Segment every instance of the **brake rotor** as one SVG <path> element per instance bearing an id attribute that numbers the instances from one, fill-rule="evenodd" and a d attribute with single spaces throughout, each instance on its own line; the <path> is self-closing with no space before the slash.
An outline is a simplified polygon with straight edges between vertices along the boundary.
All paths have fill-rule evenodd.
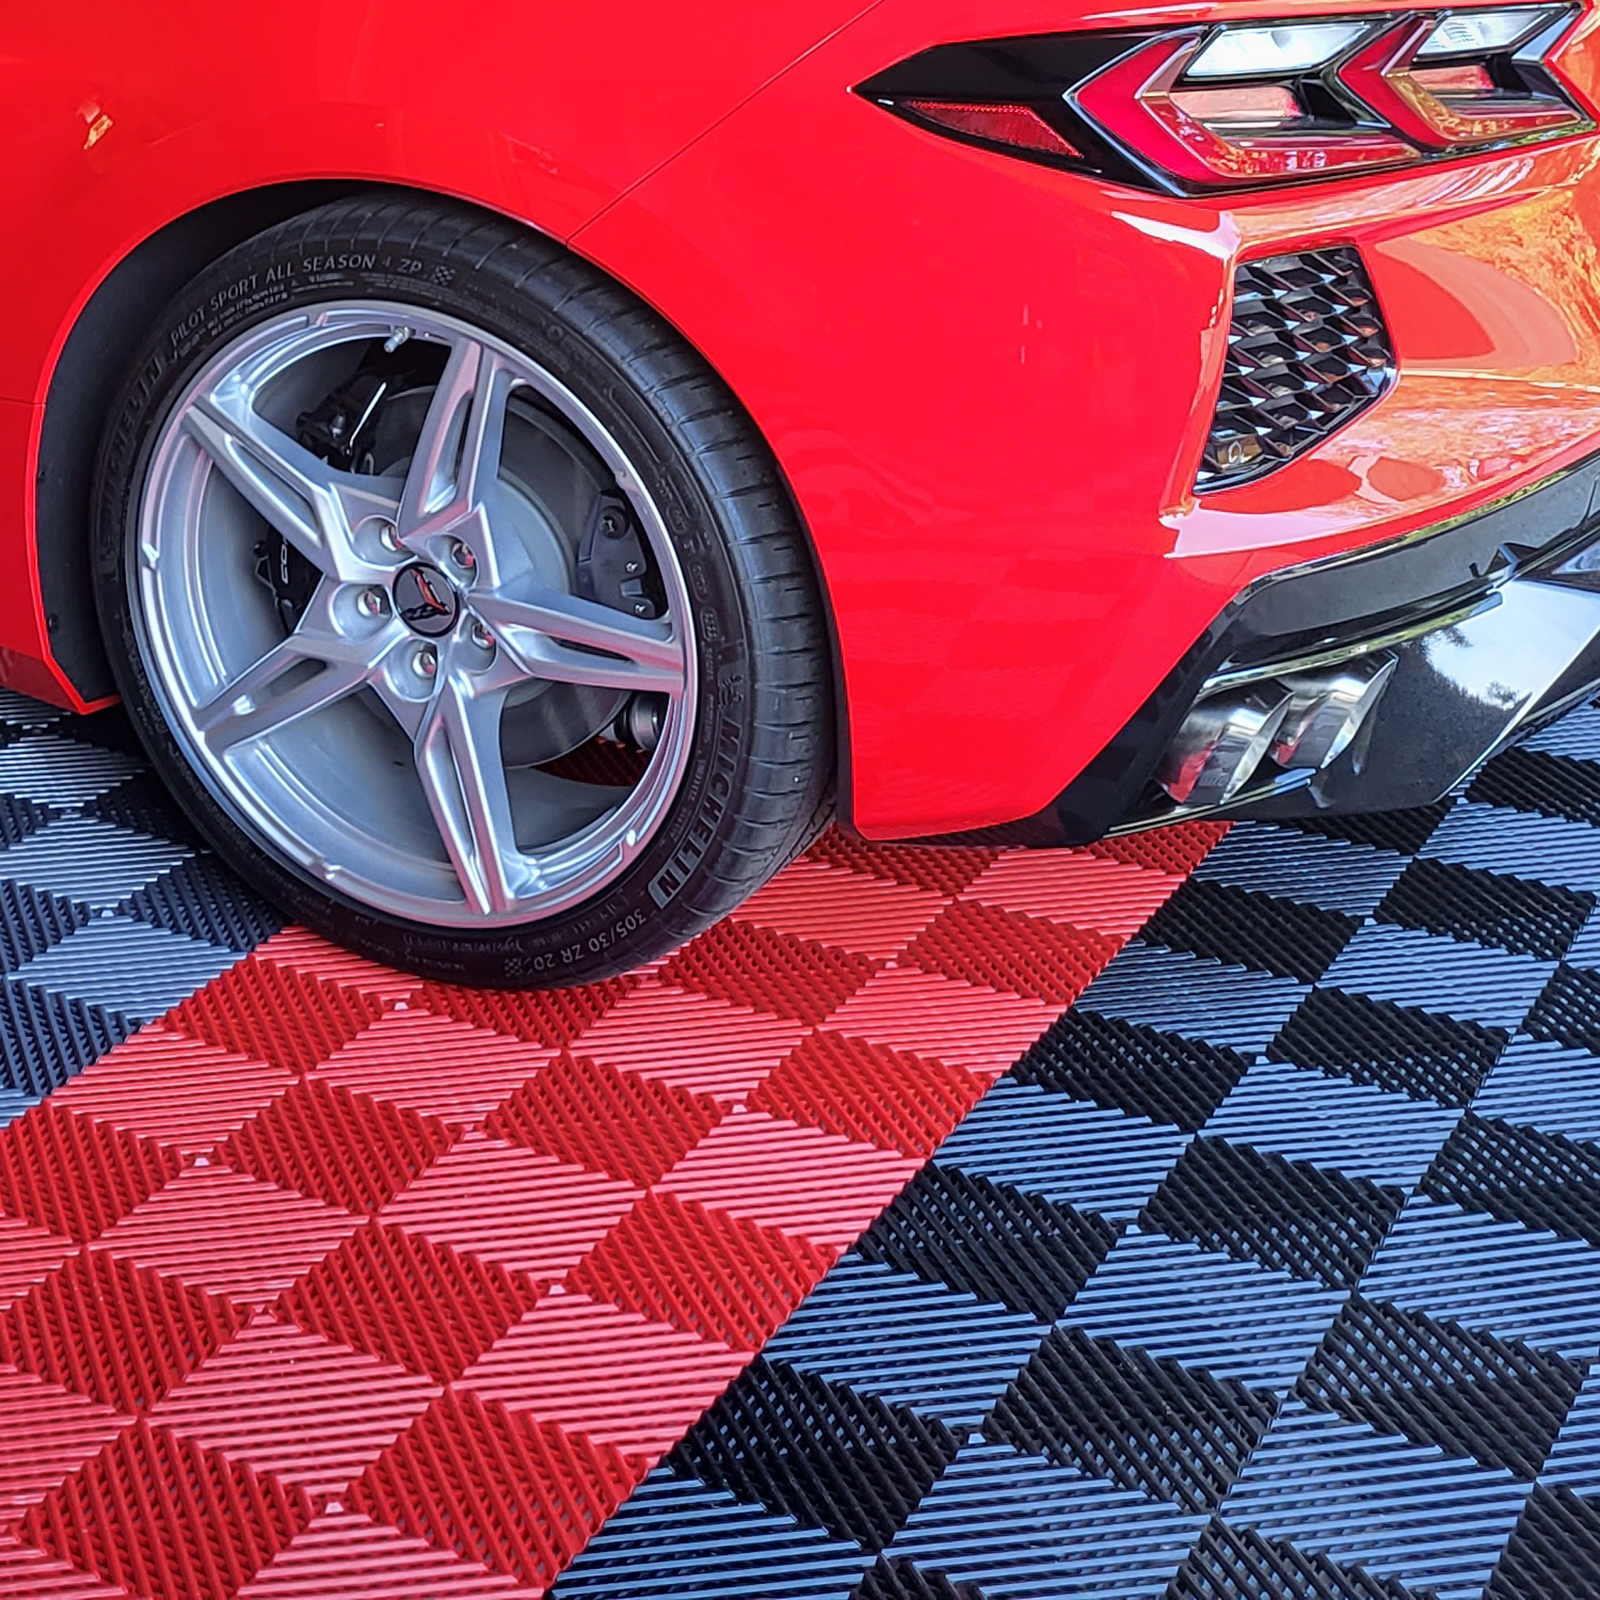
<path id="1" fill-rule="evenodd" d="M 625 499 L 616 492 L 602 466 L 560 420 L 515 395 L 508 406 L 502 447 L 497 535 L 520 544 L 536 582 L 637 617 L 656 617 L 666 609 L 661 582 Z M 432 383 L 416 383 L 415 358 L 386 374 L 381 357 L 300 417 L 296 432 L 302 445 L 344 470 L 383 476 L 403 475 L 435 390 Z M 632 697 L 626 690 L 534 680 L 516 689 L 506 702 L 501 723 L 501 758 L 510 769 L 543 766 L 569 754 L 618 723 Z M 274 532 L 256 545 L 257 577 L 270 589 L 286 633 L 296 626 L 317 587 L 319 572 L 282 535 Z M 620 720 L 625 727 L 649 722 L 648 710 Z"/>

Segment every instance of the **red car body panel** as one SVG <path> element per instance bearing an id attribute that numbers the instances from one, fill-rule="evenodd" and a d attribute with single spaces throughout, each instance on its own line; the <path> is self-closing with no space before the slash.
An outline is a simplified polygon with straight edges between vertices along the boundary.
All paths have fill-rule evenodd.
<path id="1" fill-rule="evenodd" d="M 866 0 L 790 0 L 754 21 L 736 0 L 696 0 L 693 27 L 668 6 L 570 6 L 550 0 L 476 0 L 448 11 L 413 0 L 375 0 L 349 7 L 322 0 L 290 0 L 266 10 L 167 0 L 117 7 L 90 0 L 66 0 L 8 17 L 0 53 L 0 209 L 10 234 L 0 265 L 0 400 L 24 403 L 0 405 L 0 467 L 8 468 L 0 488 L 0 542 L 35 571 L 32 489 L 42 407 L 56 358 L 82 306 L 117 263 L 166 224 L 215 199 L 278 183 L 333 178 L 381 181 L 466 198 L 562 239 L 862 8 Z M 23 582 L 0 593 L 0 674 L 16 689 L 85 709 L 52 657 L 38 587 Z"/>
<path id="2" fill-rule="evenodd" d="M 21 571 L 33 572 L 32 465 L 52 363 L 86 297 L 120 258 L 170 219 L 222 194 L 307 177 L 378 179 L 464 196 L 563 238 L 658 307 L 724 375 L 775 449 L 811 532 L 833 616 L 846 699 L 850 821 L 870 838 L 923 836 L 1008 822 L 1044 807 L 1104 746 L 1229 600 L 1265 572 L 1399 536 L 1481 509 L 1600 447 L 1600 140 L 1593 137 L 1389 174 L 1217 199 L 1166 198 L 960 145 L 886 115 L 850 87 L 934 43 L 1091 25 L 1068 0 L 890 0 L 789 5 L 571 8 L 481 0 L 445 26 L 414 0 L 351 8 L 300 0 L 265 16 L 154 2 L 115 22 L 82 4 L 15 25 L 0 71 L 0 201 L 14 233 L 0 268 L 8 335 L 0 344 L 0 535 Z M 1306 455 L 1260 482 L 1197 498 L 1191 487 L 1221 376 L 1233 265 L 1240 257 L 1338 241 L 1361 248 L 1398 352 L 1399 379 L 1379 403 Z M 50 658 L 36 585 L 0 592 L 0 671 L 14 687 L 70 702 L 71 690 Z M 1600 90 L 1594 17 L 1586 15 L 1561 50 L 1562 69 L 1592 102 Z M 1282 15 L 1283 5 L 1162 7 L 1160 22 Z M 1137 26 L 1150 12 L 1095 12 L 1093 27 Z"/>

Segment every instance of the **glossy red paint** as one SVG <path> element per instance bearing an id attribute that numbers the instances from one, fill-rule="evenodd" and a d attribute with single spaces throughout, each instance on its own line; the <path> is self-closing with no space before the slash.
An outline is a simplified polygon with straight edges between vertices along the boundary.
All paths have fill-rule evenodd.
<path id="1" fill-rule="evenodd" d="M 387 181 L 468 198 L 564 240 L 651 301 L 699 347 L 741 398 L 779 456 L 810 529 L 832 607 L 847 699 L 851 821 L 872 838 L 928 834 L 1009 821 L 1042 807 L 1092 758 L 1227 601 L 1256 576 L 1302 560 L 1395 537 L 1493 501 L 1600 447 L 1600 306 L 1590 265 L 1600 244 L 1600 141 L 1592 136 L 1417 169 L 1222 198 L 1172 200 L 942 139 L 862 101 L 850 87 L 931 44 L 1004 34 L 1147 25 L 1153 13 L 1049 0 L 806 0 L 756 9 L 716 0 L 675 7 L 480 0 L 447 18 L 416 0 L 284 0 L 269 13 L 166 0 L 119 8 L 68 0 L 9 21 L 0 77 L 0 198 L 10 237 L 0 264 L 0 537 L 17 579 L 0 591 L 0 672 L 16 687 L 73 699 L 50 654 L 33 572 L 31 488 L 41 409 L 56 356 L 87 296 L 122 257 L 166 223 L 219 196 L 308 177 Z M 1190 488 L 1222 368 L 1228 287 L 1238 257 L 1333 241 L 1357 244 L 1366 258 L 1398 347 L 1400 379 L 1381 402 L 1299 461 L 1259 482 L 1198 499 Z M 1559 49 L 1561 68 L 1591 105 L 1600 86 L 1594 18 L 1587 14 Z M 1161 7 L 1160 26 L 1283 13 L 1268 0 Z"/>

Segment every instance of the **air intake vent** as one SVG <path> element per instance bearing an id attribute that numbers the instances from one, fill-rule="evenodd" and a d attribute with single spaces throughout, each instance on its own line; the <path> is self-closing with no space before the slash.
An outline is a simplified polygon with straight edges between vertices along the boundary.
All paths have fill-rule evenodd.
<path id="1" fill-rule="evenodd" d="M 1392 347 L 1373 288 L 1355 248 L 1333 247 L 1250 262 L 1237 267 L 1229 347 L 1217 411 L 1196 481 L 1198 491 L 1211 492 L 1256 479 L 1286 464 L 1356 416 L 1383 392 L 1394 372 Z"/>

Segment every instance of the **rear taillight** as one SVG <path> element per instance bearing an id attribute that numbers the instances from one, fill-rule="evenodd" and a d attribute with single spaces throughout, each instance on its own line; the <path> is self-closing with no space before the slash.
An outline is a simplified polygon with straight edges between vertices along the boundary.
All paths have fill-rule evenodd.
<path id="1" fill-rule="evenodd" d="M 1059 165 L 1180 192 L 1239 188 L 1418 163 L 1457 154 L 1549 140 L 1594 129 L 1594 118 L 1552 59 L 1580 12 L 1571 4 L 1514 6 L 1458 12 L 1416 11 L 1258 21 L 1132 33 L 1051 35 L 934 48 L 879 76 L 860 89 L 886 107 L 947 134 Z"/>
<path id="2" fill-rule="evenodd" d="M 1591 124 L 1554 77 L 1545 56 L 1568 27 L 1572 14 L 1534 9 L 1524 13 L 1523 33 L 1497 49 L 1476 49 L 1470 59 L 1451 59 L 1449 25 L 1455 18 L 1414 17 L 1379 34 L 1338 69 L 1338 80 L 1421 150 L 1442 151 L 1566 135 Z M 1519 12 L 1505 11 L 1488 15 L 1514 23 Z"/>
<path id="3" fill-rule="evenodd" d="M 1315 173 L 1404 162 L 1417 154 L 1413 146 L 1387 129 L 1317 117 L 1307 105 L 1296 82 L 1242 83 L 1220 75 L 1196 77 L 1188 70 L 1205 49 L 1202 36 L 1155 38 L 1098 73 L 1072 93 L 1076 108 L 1124 145 L 1188 185 L 1263 183 Z"/>

